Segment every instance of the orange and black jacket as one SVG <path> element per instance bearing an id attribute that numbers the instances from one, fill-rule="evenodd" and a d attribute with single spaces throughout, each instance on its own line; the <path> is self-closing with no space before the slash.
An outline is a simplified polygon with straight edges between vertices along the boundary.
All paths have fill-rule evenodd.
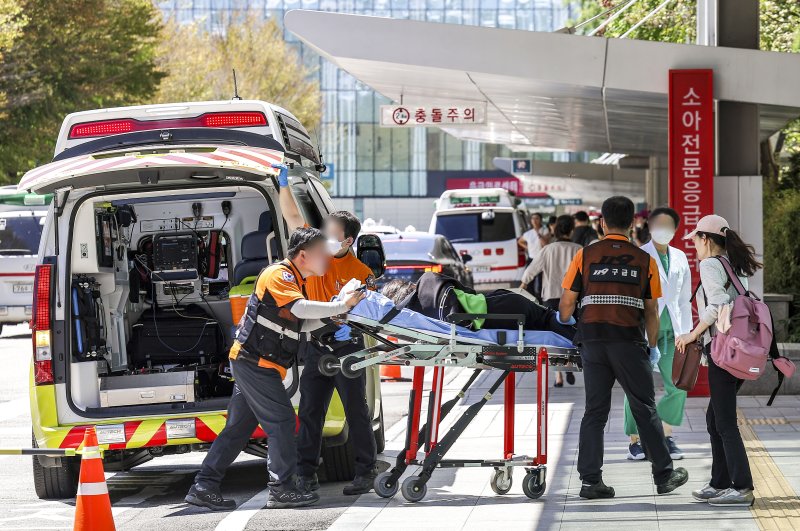
<path id="1" fill-rule="evenodd" d="M 591 341 L 631 341 L 637 343 L 645 343 L 644 300 L 661 297 L 661 290 L 657 266 L 653 258 L 621 235 L 611 234 L 602 240 L 584 248 L 575 255 L 562 283 L 563 288 L 579 293 L 580 315 L 577 333 L 574 340 L 576 344 Z"/>

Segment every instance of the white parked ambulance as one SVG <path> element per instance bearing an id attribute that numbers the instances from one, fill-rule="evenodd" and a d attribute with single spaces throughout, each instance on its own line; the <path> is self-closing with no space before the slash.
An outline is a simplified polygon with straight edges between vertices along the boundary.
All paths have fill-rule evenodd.
<path id="1" fill-rule="evenodd" d="M 502 188 L 487 188 L 483 189 L 462 189 L 445 191 L 437 201 L 436 210 L 432 217 L 429 232 L 445 236 L 468 263 L 474 277 L 475 288 L 481 290 L 518 287 L 525 267 L 527 258 L 524 250 L 519 247 L 517 241 L 527 228 L 524 210 L 519 207 L 519 201 L 513 194 Z"/>
<path id="2" fill-rule="evenodd" d="M 33 289 L 33 280 L 40 240 L 50 197 L 17 192 L 17 187 L 12 185 L 0 187 L 0 332 L 4 325 L 22 323 L 30 320 L 32 311 Z"/>
<path id="3" fill-rule="evenodd" d="M 207 449 L 225 425 L 225 413 L 233 385 L 226 359 L 233 331 L 260 270 L 285 256 L 289 236 L 281 209 L 274 163 L 287 162 L 292 192 L 307 225 L 318 227 L 334 206 L 318 175 L 324 169 L 317 149 L 306 130 L 289 111 L 262 101 L 235 100 L 229 101 L 124 107 L 71 114 L 63 121 L 53 161 L 26 173 L 19 184 L 20 191 L 54 194 L 43 225 L 33 286 L 31 408 L 34 445 L 44 448 L 79 448 L 87 427 L 95 426 L 108 470 L 127 469 L 161 455 Z M 324 424 L 321 474 L 332 480 L 352 479 L 354 463 L 342 402 L 334 395 Z M 37 456 L 32 459 L 36 492 L 41 498 L 69 498 L 77 491 L 78 458 Z M 379 373 L 367 372 L 367 397 L 379 450 L 384 446 Z M 268 440 L 259 427 L 244 451 L 265 457 Z M 296 405 L 298 371 L 291 371 L 285 382 Z"/>

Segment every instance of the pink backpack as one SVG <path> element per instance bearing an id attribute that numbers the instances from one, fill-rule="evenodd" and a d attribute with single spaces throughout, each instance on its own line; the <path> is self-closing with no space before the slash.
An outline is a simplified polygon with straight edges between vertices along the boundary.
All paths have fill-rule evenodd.
<path id="1" fill-rule="evenodd" d="M 778 354 L 773 332 L 773 320 L 768 306 L 751 292 L 746 290 L 733 270 L 729 261 L 723 257 L 716 257 L 726 270 L 729 279 L 738 293 L 730 309 L 730 327 L 724 332 L 718 329 L 711 342 L 711 356 L 715 364 L 739 379 L 754 380 L 764 374 L 767 362 L 771 357 L 775 367 L 779 372 L 779 384 L 772 396 L 773 399 L 782 382 L 784 374 L 790 377 L 794 371 L 794 365 L 787 359 Z"/>
<path id="2" fill-rule="evenodd" d="M 739 379 L 754 380 L 762 375 L 766 366 L 773 337 L 773 331 L 771 315 L 767 305 L 745 289 L 726 258 L 716 257 L 724 267 L 730 280 L 739 295 L 734 299 L 730 314 L 730 328 L 724 332 L 718 329 L 711 342 L 711 355 L 714 363 Z"/>

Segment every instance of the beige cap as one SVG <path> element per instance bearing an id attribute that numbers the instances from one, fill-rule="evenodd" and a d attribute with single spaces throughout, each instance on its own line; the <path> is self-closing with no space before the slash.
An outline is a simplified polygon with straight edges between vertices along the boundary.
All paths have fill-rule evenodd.
<path id="1" fill-rule="evenodd" d="M 707 215 L 700 219 L 696 226 L 696 228 L 682 238 L 685 239 L 690 239 L 698 232 L 702 232 L 724 236 L 726 230 L 730 227 L 726 219 L 717 215 Z"/>

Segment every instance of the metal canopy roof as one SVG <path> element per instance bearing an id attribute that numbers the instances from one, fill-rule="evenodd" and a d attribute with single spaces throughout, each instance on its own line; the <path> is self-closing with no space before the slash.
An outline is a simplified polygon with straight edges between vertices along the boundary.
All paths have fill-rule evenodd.
<path id="1" fill-rule="evenodd" d="M 651 155 L 667 153 L 667 102 L 668 70 L 674 68 L 712 68 L 715 72 L 715 95 L 717 99 L 760 104 L 762 138 L 766 138 L 800 114 L 800 55 L 752 50 L 617 39 L 444 24 L 315 11 L 297 10 L 286 13 L 285 26 L 318 53 L 386 97 L 409 104 L 457 100 L 488 101 L 486 124 L 443 128 L 458 138 L 506 144 L 518 150 L 593 151 Z"/>

